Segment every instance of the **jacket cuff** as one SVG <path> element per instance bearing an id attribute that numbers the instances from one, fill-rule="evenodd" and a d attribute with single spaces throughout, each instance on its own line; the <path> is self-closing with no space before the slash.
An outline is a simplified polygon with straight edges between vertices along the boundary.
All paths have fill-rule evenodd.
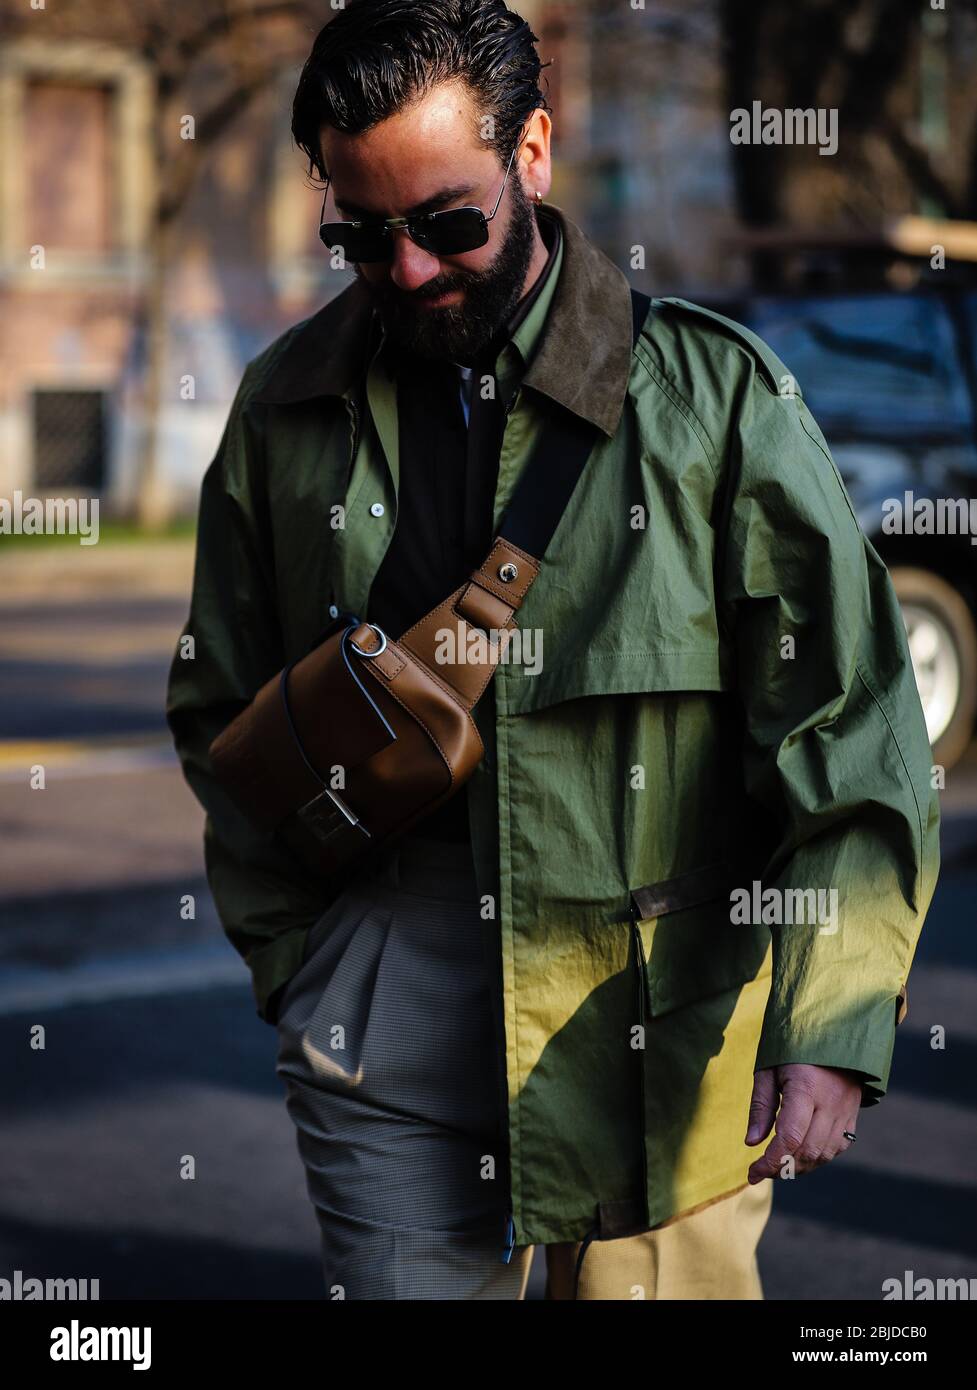
<path id="1" fill-rule="evenodd" d="M 905 1014 L 905 986 L 897 996 L 883 996 L 860 1010 L 856 1027 L 850 1023 L 821 1029 L 807 1029 L 793 1025 L 789 1017 L 770 1016 L 764 1020 L 754 1067 L 754 1071 L 790 1064 L 806 1064 L 861 1072 L 863 1089 L 862 1108 L 876 1104 L 886 1095 L 897 1024 Z"/>
<path id="2" fill-rule="evenodd" d="M 276 1025 L 280 992 L 301 966 L 307 937 L 311 927 L 303 927 L 288 930 L 248 954 L 247 963 L 251 972 L 257 1016 L 272 1026 Z"/>

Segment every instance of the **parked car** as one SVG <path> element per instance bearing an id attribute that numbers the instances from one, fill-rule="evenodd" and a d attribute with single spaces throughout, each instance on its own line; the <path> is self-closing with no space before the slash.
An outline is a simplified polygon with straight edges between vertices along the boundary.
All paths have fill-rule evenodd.
<path id="1" fill-rule="evenodd" d="M 901 605 L 935 763 L 950 769 L 971 742 L 977 710 L 977 224 L 907 217 L 875 233 L 829 234 L 763 229 L 740 235 L 734 245 L 754 256 L 753 271 L 774 287 L 711 306 L 747 325 L 768 342 L 787 367 L 826 436 L 862 528 L 889 569 Z"/>
<path id="2" fill-rule="evenodd" d="M 910 275 L 914 287 L 904 292 L 887 288 L 857 291 L 830 283 L 816 293 L 787 289 L 711 305 L 755 330 L 783 360 L 827 438 L 862 527 L 889 568 L 903 611 L 915 672 L 936 762 L 948 769 L 960 758 L 974 734 L 977 709 L 977 291 L 972 276 Z M 920 238 L 928 249 L 938 234 L 924 227 Z"/>

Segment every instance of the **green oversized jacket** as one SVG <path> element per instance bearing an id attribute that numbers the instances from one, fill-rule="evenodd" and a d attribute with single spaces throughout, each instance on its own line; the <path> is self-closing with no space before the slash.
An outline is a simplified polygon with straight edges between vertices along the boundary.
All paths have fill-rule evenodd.
<path id="1" fill-rule="evenodd" d="M 862 1072 L 864 1105 L 884 1096 L 912 958 L 938 872 L 938 810 L 929 749 L 899 611 L 886 570 L 861 532 L 826 444 L 784 365 L 748 330 L 681 300 L 656 300 L 634 348 L 628 282 L 563 213 L 564 255 L 539 338 L 507 419 L 495 501 L 496 526 L 537 434 L 541 394 L 599 428 L 596 445 L 518 618 L 543 639 L 542 670 L 504 662 L 474 713 L 487 753 L 468 785 L 476 872 L 500 952 L 514 1241 L 564 1242 L 653 1226 L 742 1186 L 757 1151 L 743 1144 L 754 1069 L 807 1062 Z M 207 875 L 228 937 L 250 965 L 259 1015 L 274 1023 L 276 994 L 300 966 L 308 932 L 337 895 L 244 821 L 211 778 L 208 743 L 282 665 L 312 645 L 336 606 L 368 616 L 369 587 L 394 529 L 397 495 L 396 408 L 367 350 L 372 309 L 359 281 L 249 363 L 202 490 L 191 615 L 172 664 L 166 710 L 187 780 L 206 810 Z"/>

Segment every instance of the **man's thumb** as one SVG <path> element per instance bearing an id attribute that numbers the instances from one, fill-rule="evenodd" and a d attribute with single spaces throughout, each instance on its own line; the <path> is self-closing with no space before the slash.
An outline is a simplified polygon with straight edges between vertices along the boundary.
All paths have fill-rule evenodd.
<path id="1" fill-rule="evenodd" d="M 749 1112 L 748 1127 L 744 1143 L 754 1145 L 764 1140 L 770 1131 L 777 1110 L 777 1093 L 776 1073 L 774 1068 L 767 1068 L 755 1072 L 753 1089 Z"/>

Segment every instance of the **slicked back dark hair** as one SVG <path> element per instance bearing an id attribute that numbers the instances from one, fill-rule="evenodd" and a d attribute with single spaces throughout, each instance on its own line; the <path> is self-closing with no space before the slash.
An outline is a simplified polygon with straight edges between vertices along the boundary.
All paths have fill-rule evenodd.
<path id="1" fill-rule="evenodd" d="M 318 137 L 324 124 L 350 135 L 361 134 L 415 102 L 438 84 L 460 79 L 466 83 L 476 104 L 475 136 L 482 135 L 481 119 L 494 117 L 494 138 L 487 140 L 503 164 L 507 163 L 528 115 L 537 108 L 550 109 L 538 85 L 542 68 L 531 26 L 500 0 L 352 0 L 319 32 L 299 80 L 293 104 L 292 135 L 309 160 L 309 174 L 327 178 Z"/>

